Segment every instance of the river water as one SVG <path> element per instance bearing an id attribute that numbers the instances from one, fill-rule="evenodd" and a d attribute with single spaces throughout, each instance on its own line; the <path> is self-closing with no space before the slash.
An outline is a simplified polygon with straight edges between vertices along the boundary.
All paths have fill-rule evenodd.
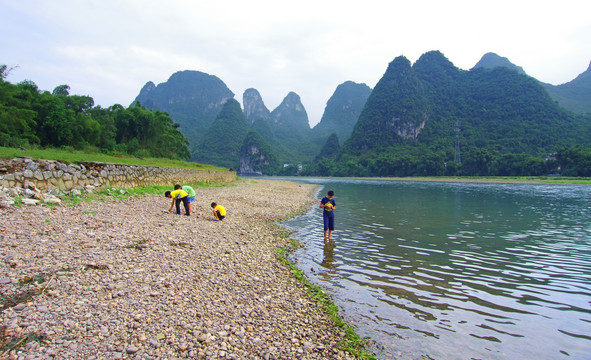
<path id="1" fill-rule="evenodd" d="M 339 307 L 342 315 L 361 334 L 379 345 L 375 348 L 380 359 L 591 359 L 591 186 L 561 185 L 493 184 L 394 181 L 315 179 L 296 179 L 321 185 L 319 199 L 330 189 L 335 190 L 336 210 L 336 227 L 332 242 L 323 242 L 321 209 L 315 208 L 306 215 L 283 224 L 298 232 L 294 235 L 305 246 L 292 254 L 292 258 L 311 280 L 324 288 Z"/>

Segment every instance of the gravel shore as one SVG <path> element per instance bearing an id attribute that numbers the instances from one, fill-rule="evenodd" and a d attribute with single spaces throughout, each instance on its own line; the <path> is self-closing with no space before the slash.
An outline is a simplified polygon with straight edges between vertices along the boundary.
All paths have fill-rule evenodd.
<path id="1" fill-rule="evenodd" d="M 230 186 L 198 188 L 192 216 L 177 215 L 166 212 L 171 201 L 163 196 L 133 196 L 125 200 L 110 199 L 84 202 L 74 206 L 58 205 L 53 206 L 37 205 L 0 209 L 0 348 L 0 359 L 167 359 L 190 358 L 266 359 L 354 359 L 352 355 L 338 350 L 336 346 L 345 336 L 319 309 L 319 305 L 307 296 L 305 287 L 295 279 L 288 268 L 276 259 L 274 251 L 290 242 L 272 222 L 314 203 L 315 185 L 263 180 L 241 180 Z M 221 222 L 214 221 L 209 204 L 213 201 L 226 207 L 229 216 Z"/>

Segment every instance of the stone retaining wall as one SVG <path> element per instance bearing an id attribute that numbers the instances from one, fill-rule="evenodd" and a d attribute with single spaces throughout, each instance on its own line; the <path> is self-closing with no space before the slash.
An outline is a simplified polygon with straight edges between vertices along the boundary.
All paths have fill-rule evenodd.
<path id="1" fill-rule="evenodd" d="M 58 189 L 65 191 L 87 186 L 102 187 L 130 188 L 157 185 L 187 184 L 200 182 L 213 183 L 220 183 L 229 182 L 236 179 L 236 171 L 223 171 L 143 166 L 92 162 L 80 162 L 76 164 L 67 164 L 57 161 L 20 157 L 12 159 L 0 159 L 0 186 L 11 188 L 16 187 L 24 187 L 25 182 L 33 183 L 40 190 Z"/>

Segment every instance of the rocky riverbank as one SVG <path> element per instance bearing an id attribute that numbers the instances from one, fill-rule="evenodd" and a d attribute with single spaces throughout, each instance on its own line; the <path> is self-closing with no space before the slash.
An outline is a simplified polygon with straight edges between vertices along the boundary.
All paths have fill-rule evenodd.
<path id="1" fill-rule="evenodd" d="M 176 215 L 166 212 L 171 202 L 163 196 L 133 196 L 127 199 L 84 202 L 74 206 L 41 204 L 0 209 L 0 358 L 21 359 L 166 359 L 189 358 L 265 359 L 349 359 L 354 357 L 337 349 L 337 344 L 344 339 L 344 333 L 321 312 L 317 303 L 306 295 L 306 290 L 275 257 L 275 249 L 289 244 L 280 229 L 271 223 L 314 202 L 315 186 L 288 182 L 261 180 L 240 180 L 236 186 L 198 188 L 193 216 Z M 211 201 L 224 205 L 229 213 L 223 222 L 212 222 Z"/>
<path id="2" fill-rule="evenodd" d="M 80 162 L 67 164 L 56 160 L 34 159 L 26 157 L 17 157 L 12 159 L 0 159 L 0 186 L 8 188 L 29 188 L 28 183 L 40 190 L 56 190 L 60 191 L 83 190 L 87 188 L 107 188 L 111 187 L 128 188 L 156 185 L 166 185 L 174 182 L 179 183 L 208 183 L 213 184 L 230 182 L 236 179 L 236 173 L 232 171 L 222 171 L 197 169 L 160 167 L 92 162 Z"/>

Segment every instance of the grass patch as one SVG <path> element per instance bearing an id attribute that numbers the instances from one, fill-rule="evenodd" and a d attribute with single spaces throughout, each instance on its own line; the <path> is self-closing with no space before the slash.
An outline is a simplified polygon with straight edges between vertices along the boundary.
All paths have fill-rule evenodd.
<path id="1" fill-rule="evenodd" d="M 141 158 L 133 156 L 115 154 L 111 155 L 100 153 L 88 152 L 77 150 L 72 151 L 54 148 L 40 149 L 25 149 L 5 147 L 0 147 L 0 158 L 28 157 L 36 159 L 56 160 L 66 163 L 95 162 L 110 163 L 159 167 L 184 168 L 207 170 L 213 170 L 228 171 L 228 169 L 211 165 L 185 161 L 161 158 Z"/>
<path id="2" fill-rule="evenodd" d="M 42 293 L 43 289 L 26 289 L 28 290 L 21 291 L 10 296 L 5 297 L 0 295 L 0 313 L 7 309 L 17 306 L 18 304 L 25 303 L 32 299 L 33 297 Z"/>
<path id="3" fill-rule="evenodd" d="M 108 265 L 100 264 L 85 264 L 84 266 L 84 270 L 107 270 L 109 269 Z"/>
<path id="4" fill-rule="evenodd" d="M 335 324 L 338 327 L 344 330 L 345 334 L 345 340 L 338 344 L 339 349 L 347 352 L 361 359 L 377 359 L 366 347 L 367 341 L 361 338 L 350 325 L 345 322 L 339 315 L 338 307 L 329 298 L 320 286 L 311 283 L 306 277 L 304 271 L 300 269 L 287 258 L 287 254 L 302 246 L 296 240 L 290 237 L 294 232 L 279 226 L 277 222 L 273 223 L 279 230 L 278 236 L 283 239 L 289 238 L 291 242 L 287 246 L 276 249 L 276 258 L 282 263 L 290 268 L 295 278 L 305 286 L 308 295 L 319 303 L 322 309 Z M 309 207 L 304 207 L 296 212 L 283 217 L 279 222 L 282 222 L 294 217 L 302 215 L 308 211 Z"/>
<path id="5" fill-rule="evenodd" d="M 82 202 L 114 200 L 125 200 L 131 197 L 140 197 L 156 195 L 162 195 L 163 197 L 165 191 L 173 189 L 173 183 L 170 186 L 156 185 L 144 187 L 139 187 L 127 189 L 117 188 L 99 188 L 91 192 L 82 191 L 79 196 L 71 193 L 61 198 L 62 202 L 65 206 L 74 206 Z M 237 186 L 234 182 L 224 183 L 217 183 L 199 182 L 197 183 L 187 184 L 194 188 L 205 187 L 228 187 Z M 96 211 L 84 211 L 84 215 L 96 215 Z M 18 203 L 15 199 L 15 205 Z"/>
<path id="6" fill-rule="evenodd" d="M 32 284 L 34 283 L 41 284 L 47 281 L 47 275 L 43 273 L 39 274 L 38 274 L 20 279 L 19 282 L 21 284 Z"/>
<path id="7" fill-rule="evenodd" d="M 338 307 L 331 301 L 323 290 L 317 285 L 311 283 L 305 276 L 304 271 L 298 268 L 291 262 L 287 258 L 287 254 L 300 246 L 297 241 L 291 239 L 290 245 L 277 249 L 276 256 L 280 262 L 289 267 L 297 280 L 306 286 L 308 295 L 319 303 L 322 309 L 335 324 L 335 325 L 344 330 L 345 334 L 345 340 L 338 344 L 339 349 L 350 353 L 357 357 L 364 359 L 376 359 L 374 355 L 366 349 L 367 342 L 358 335 L 353 328 L 344 321 L 339 315 Z"/>
<path id="8" fill-rule="evenodd" d="M 0 327 L 0 354 L 2 359 L 11 352 L 17 350 L 27 343 L 32 342 L 36 342 L 41 343 L 47 340 L 43 335 L 32 333 L 22 336 L 18 336 L 14 337 L 7 335 L 7 331 L 6 327 Z"/>
<path id="9" fill-rule="evenodd" d="M 189 247 L 193 247 L 187 242 L 180 241 L 178 242 L 171 241 L 168 243 L 172 246 L 177 246 L 185 248 Z"/>
<path id="10" fill-rule="evenodd" d="M 9 296 L 4 296 L 0 295 L 0 313 L 9 308 L 15 307 L 20 304 L 25 304 L 33 299 L 32 298 L 46 291 L 53 278 L 57 275 L 73 271 L 71 268 L 66 267 L 49 273 L 42 273 L 36 274 L 19 279 L 18 286 L 21 290 Z M 37 333 L 21 334 L 11 334 L 9 329 L 5 326 L 0 326 L 0 359 L 8 359 L 9 354 L 14 351 L 18 351 L 23 346 L 31 342 L 35 342 L 42 343 L 48 340 L 45 336 Z M 105 265 L 98 265 L 88 264 L 83 267 L 84 270 L 105 270 L 109 268 Z M 38 285 L 45 284 L 42 286 Z"/>
<path id="11" fill-rule="evenodd" d="M 151 241 L 147 240 L 139 240 L 141 241 L 136 241 L 135 243 L 124 246 L 124 248 L 130 249 L 143 250 L 148 248 L 148 246 L 147 244 Z"/>
<path id="12" fill-rule="evenodd" d="M 19 304 L 28 302 L 30 300 L 35 296 L 44 292 L 49 284 L 54 275 L 53 273 L 40 273 L 24 277 L 19 279 L 18 286 L 23 291 L 16 292 L 9 296 L 0 296 L 0 312 L 2 312 L 6 309 L 11 308 Z M 46 284 L 43 286 L 38 286 L 42 284 Z"/>

